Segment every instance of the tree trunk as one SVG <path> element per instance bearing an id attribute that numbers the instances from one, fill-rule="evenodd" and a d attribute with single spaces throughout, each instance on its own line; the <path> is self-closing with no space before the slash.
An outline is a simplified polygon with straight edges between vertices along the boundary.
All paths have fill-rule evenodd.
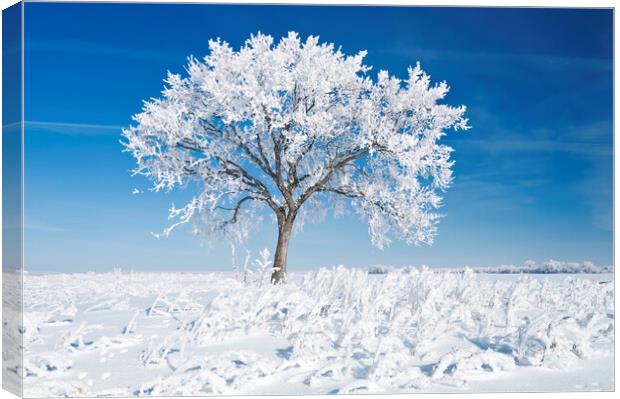
<path id="1" fill-rule="evenodd" d="M 273 266 L 274 266 L 273 272 L 271 278 L 271 283 L 276 284 L 282 283 L 286 280 L 287 259 L 288 247 L 293 225 L 293 220 L 288 220 L 278 227 L 278 237 Z"/>

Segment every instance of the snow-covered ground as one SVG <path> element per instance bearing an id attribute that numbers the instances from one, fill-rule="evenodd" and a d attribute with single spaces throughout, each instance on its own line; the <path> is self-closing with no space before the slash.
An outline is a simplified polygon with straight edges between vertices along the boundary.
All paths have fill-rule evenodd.
<path id="1" fill-rule="evenodd" d="M 79 396 L 341 393 L 613 390 L 614 287 L 612 274 L 529 275 L 434 271 L 427 269 L 393 270 L 381 275 L 369 275 L 366 271 L 341 267 L 291 275 L 287 285 L 274 287 L 267 283 L 268 276 L 248 275 L 193 273 L 105 273 L 25 275 L 25 310 L 23 331 L 11 331 L 16 338 L 23 333 L 25 352 L 23 373 L 25 396 Z"/>

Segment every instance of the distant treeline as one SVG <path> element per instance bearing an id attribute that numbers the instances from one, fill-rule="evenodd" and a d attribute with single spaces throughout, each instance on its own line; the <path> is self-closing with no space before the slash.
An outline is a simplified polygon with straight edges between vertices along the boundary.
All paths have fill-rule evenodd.
<path id="1" fill-rule="evenodd" d="M 527 273 L 536 274 L 581 273 L 588 274 L 613 273 L 613 266 L 598 266 L 589 261 L 583 262 L 565 262 L 553 260 L 549 260 L 542 263 L 538 263 L 534 261 L 527 261 L 522 265 L 502 265 L 494 267 L 480 267 L 448 268 L 444 267 L 438 268 L 431 268 L 432 270 L 445 271 L 453 271 L 457 272 L 469 269 L 477 273 L 489 273 L 510 274 Z M 367 268 L 369 274 L 385 274 L 391 271 L 404 270 L 409 270 L 415 268 L 410 266 L 400 268 L 391 266 L 381 265 L 374 265 Z"/>

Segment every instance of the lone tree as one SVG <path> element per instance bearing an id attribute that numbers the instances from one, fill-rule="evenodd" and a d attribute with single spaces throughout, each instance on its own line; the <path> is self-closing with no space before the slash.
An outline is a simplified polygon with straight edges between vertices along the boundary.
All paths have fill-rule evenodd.
<path id="1" fill-rule="evenodd" d="M 279 227 L 271 281 L 277 284 L 285 279 L 288 247 L 294 226 L 302 225 L 308 216 L 322 217 L 329 207 L 342 211 L 348 200 L 360 216 L 367 220 L 372 243 L 382 249 L 390 242 L 389 234 L 394 234 L 409 244 L 432 243 L 440 215 L 435 212 L 441 202 L 440 194 L 452 181 L 450 147 L 437 143 L 447 129 L 468 129 L 464 106 L 452 107 L 437 103 L 449 92 L 446 82 L 431 85 L 430 77 L 417 66 L 408 70 L 408 78 L 402 81 L 381 70 L 374 81 L 367 73 L 371 68 L 363 64 L 364 50 L 353 56 L 346 56 L 332 44 L 319 43 L 318 37 L 311 36 L 303 43 L 293 31 L 275 45 L 272 37 L 260 33 L 250 37 L 237 52 L 228 43 L 218 40 L 209 41 L 210 53 L 201 61 L 190 56 L 185 77 L 169 72 L 161 97 L 144 103 L 142 112 L 134 116 L 135 125 L 123 130 L 125 150 L 131 152 L 137 162 L 134 174 L 143 175 L 153 181 L 152 191 L 169 191 L 189 183 L 197 187 L 196 195 L 182 208 L 171 207 L 169 217 L 175 221 L 162 233 L 167 235 L 178 226 L 194 221 L 194 234 L 243 241 L 268 207 Z"/>

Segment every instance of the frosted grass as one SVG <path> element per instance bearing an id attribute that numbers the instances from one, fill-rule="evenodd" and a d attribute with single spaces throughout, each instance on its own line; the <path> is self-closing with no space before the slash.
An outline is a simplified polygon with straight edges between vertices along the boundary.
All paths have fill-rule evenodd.
<path id="1" fill-rule="evenodd" d="M 259 275 L 239 278 L 229 274 L 173 273 L 102 273 L 25 276 L 25 324 L 11 335 L 16 339 L 23 335 L 25 354 L 23 369 L 12 370 L 23 376 L 26 396 L 157 395 L 186 395 L 264 393 L 282 393 L 284 380 L 290 385 L 290 393 L 412 392 L 468 389 L 475 380 L 519 375 L 524 370 L 555 370 L 570 373 L 597 359 L 609 359 L 613 354 L 614 310 L 614 284 L 586 275 L 548 277 L 527 275 L 495 278 L 468 270 L 459 273 L 421 269 L 391 271 L 383 275 L 369 275 L 366 271 L 341 267 L 293 275 L 287 284 L 278 287 L 259 282 Z M 574 386 L 558 387 L 549 385 L 548 389 L 571 390 Z"/>

